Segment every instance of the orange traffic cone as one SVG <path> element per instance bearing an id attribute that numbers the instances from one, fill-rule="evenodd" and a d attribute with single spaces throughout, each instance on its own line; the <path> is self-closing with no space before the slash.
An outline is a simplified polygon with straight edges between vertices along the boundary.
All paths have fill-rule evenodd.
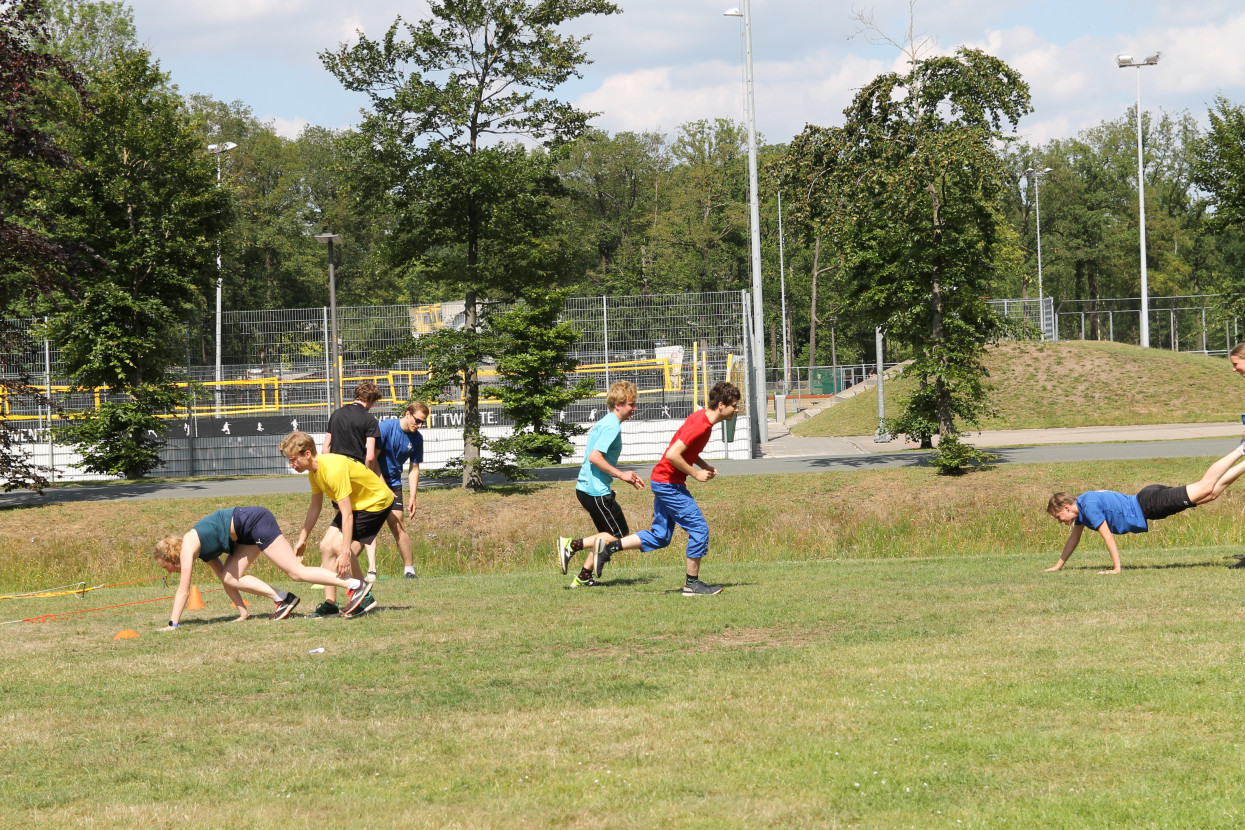
<path id="1" fill-rule="evenodd" d="M 133 638 L 138 638 L 140 635 L 133 630 L 127 629 L 121 631 L 114 636 L 114 640 L 117 640 Z"/>
<path id="2" fill-rule="evenodd" d="M 199 610 L 204 608 L 204 602 L 197 586 L 192 585 L 190 591 L 189 598 L 186 607 L 187 610 Z"/>

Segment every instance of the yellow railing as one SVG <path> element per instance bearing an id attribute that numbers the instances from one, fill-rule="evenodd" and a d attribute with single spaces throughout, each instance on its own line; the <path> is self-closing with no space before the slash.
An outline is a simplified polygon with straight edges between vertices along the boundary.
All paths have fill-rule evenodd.
<path id="1" fill-rule="evenodd" d="M 328 382 L 323 376 L 318 378 L 269 376 L 258 378 L 197 382 L 193 404 L 164 417 L 183 418 L 191 415 L 235 417 L 307 410 L 319 410 L 325 407 L 326 394 L 299 394 L 299 389 L 324 388 Z M 648 369 L 661 371 L 661 385 L 639 389 L 640 396 L 682 390 L 682 367 L 663 359 L 642 359 L 598 364 L 581 364 L 575 371 L 579 375 L 602 376 Z M 409 390 L 419 386 L 428 375 L 428 371 L 392 370 L 383 372 L 362 373 L 342 378 L 342 387 L 347 394 L 359 381 L 372 380 L 383 392 L 379 405 L 404 403 L 409 397 L 395 390 Z M 39 412 L 14 412 L 14 401 L 19 396 L 0 386 L 0 420 L 27 420 L 39 417 Z M 34 390 L 54 398 L 70 395 L 72 386 L 31 386 Z M 73 393 L 80 395 L 90 394 L 96 409 L 108 395 L 107 387 Z M 498 379 L 497 370 L 481 369 L 478 376 L 485 382 Z M 219 386 L 223 403 L 217 405 L 215 391 Z M 250 398 L 244 402 L 237 402 L 240 397 Z M 180 388 L 189 388 L 190 384 L 182 383 Z M 88 407 L 70 406 L 70 410 Z M 604 397 L 604 393 L 598 393 L 593 397 Z"/>

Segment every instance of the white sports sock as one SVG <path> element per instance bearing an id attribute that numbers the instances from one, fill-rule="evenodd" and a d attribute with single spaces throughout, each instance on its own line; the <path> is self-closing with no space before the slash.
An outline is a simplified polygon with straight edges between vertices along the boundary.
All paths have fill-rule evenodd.
<path id="1" fill-rule="evenodd" d="M 279 603 L 284 601 L 288 597 L 288 592 L 281 590 L 277 590 L 277 597 L 276 602 Z"/>
<path id="2" fill-rule="evenodd" d="M 360 589 L 365 583 L 361 580 L 352 577 L 349 581 L 349 590 L 356 591 Z"/>
<path id="3" fill-rule="evenodd" d="M 404 569 L 404 573 L 411 573 L 411 574 L 415 573 L 415 570 L 413 566 L 405 566 Z"/>

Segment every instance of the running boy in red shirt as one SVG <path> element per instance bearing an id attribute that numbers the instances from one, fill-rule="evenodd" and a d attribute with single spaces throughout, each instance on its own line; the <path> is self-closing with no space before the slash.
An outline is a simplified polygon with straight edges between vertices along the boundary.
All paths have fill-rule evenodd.
<path id="1" fill-rule="evenodd" d="M 718 474 L 716 468 L 701 459 L 700 454 L 706 446 L 714 425 L 735 417 L 741 395 L 737 387 L 727 382 L 719 382 L 709 391 L 708 408 L 692 413 L 674 435 L 662 458 L 649 476 L 654 499 L 654 515 L 652 529 L 632 534 L 608 544 L 596 558 L 595 567 L 598 578 L 605 563 L 619 550 L 656 550 L 670 545 L 675 525 L 682 526 L 688 534 L 686 581 L 682 591 L 684 596 L 712 595 L 721 592 L 721 586 L 709 585 L 699 580 L 700 560 L 708 551 L 709 529 L 704 516 L 685 483 L 688 476 L 704 483 Z"/>

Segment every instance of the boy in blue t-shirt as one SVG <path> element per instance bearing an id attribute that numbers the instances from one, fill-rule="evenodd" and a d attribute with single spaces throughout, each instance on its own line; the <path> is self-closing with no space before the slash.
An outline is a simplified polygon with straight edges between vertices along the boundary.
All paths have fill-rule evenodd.
<path id="1" fill-rule="evenodd" d="M 414 516 L 421 464 L 423 460 L 423 436 L 419 431 L 427 422 L 430 411 L 426 403 L 418 401 L 408 405 L 398 419 L 388 419 L 380 422 L 380 433 L 376 448 L 376 458 L 381 478 L 394 494 L 394 505 L 386 523 L 393 534 L 403 561 L 405 579 L 417 579 L 413 563 L 412 545 L 404 521 L 404 509 L 407 517 Z M 409 498 L 404 499 L 402 474 L 404 465 L 409 462 Z M 374 564 L 374 543 L 369 555 L 369 565 Z M 369 579 L 374 579 L 375 571 L 369 571 Z"/>
<path id="2" fill-rule="evenodd" d="M 587 435 L 583 462 L 577 479 L 576 496 L 593 521 L 597 534 L 583 538 L 558 537 L 555 546 L 562 574 L 567 574 L 569 563 L 580 550 L 589 551 L 582 569 L 572 582 L 571 587 L 590 587 L 596 584 L 593 575 L 595 560 L 608 542 L 629 535 L 628 524 L 611 488 L 613 478 L 629 483 L 637 490 L 645 489 L 644 480 L 634 471 L 621 471 L 616 466 L 622 450 L 621 423 L 631 418 L 637 409 L 638 389 L 629 381 L 618 381 L 610 387 L 606 399 L 610 412 L 594 425 Z"/>
<path id="3" fill-rule="evenodd" d="M 1155 484 L 1146 487 L 1133 496 L 1109 490 L 1089 491 L 1075 498 L 1064 492 L 1054 493 L 1048 503 L 1048 514 L 1072 528 L 1059 561 L 1046 572 L 1059 571 L 1077 546 L 1085 526 L 1094 529 L 1102 536 L 1112 560 L 1113 569 L 1098 572 L 1102 574 L 1120 573 L 1121 567 L 1115 535 L 1148 532 L 1148 521 L 1161 519 L 1197 505 L 1212 501 L 1245 472 L 1245 463 L 1232 467 L 1245 453 L 1245 442 L 1212 465 L 1198 482 L 1177 488 Z"/>

